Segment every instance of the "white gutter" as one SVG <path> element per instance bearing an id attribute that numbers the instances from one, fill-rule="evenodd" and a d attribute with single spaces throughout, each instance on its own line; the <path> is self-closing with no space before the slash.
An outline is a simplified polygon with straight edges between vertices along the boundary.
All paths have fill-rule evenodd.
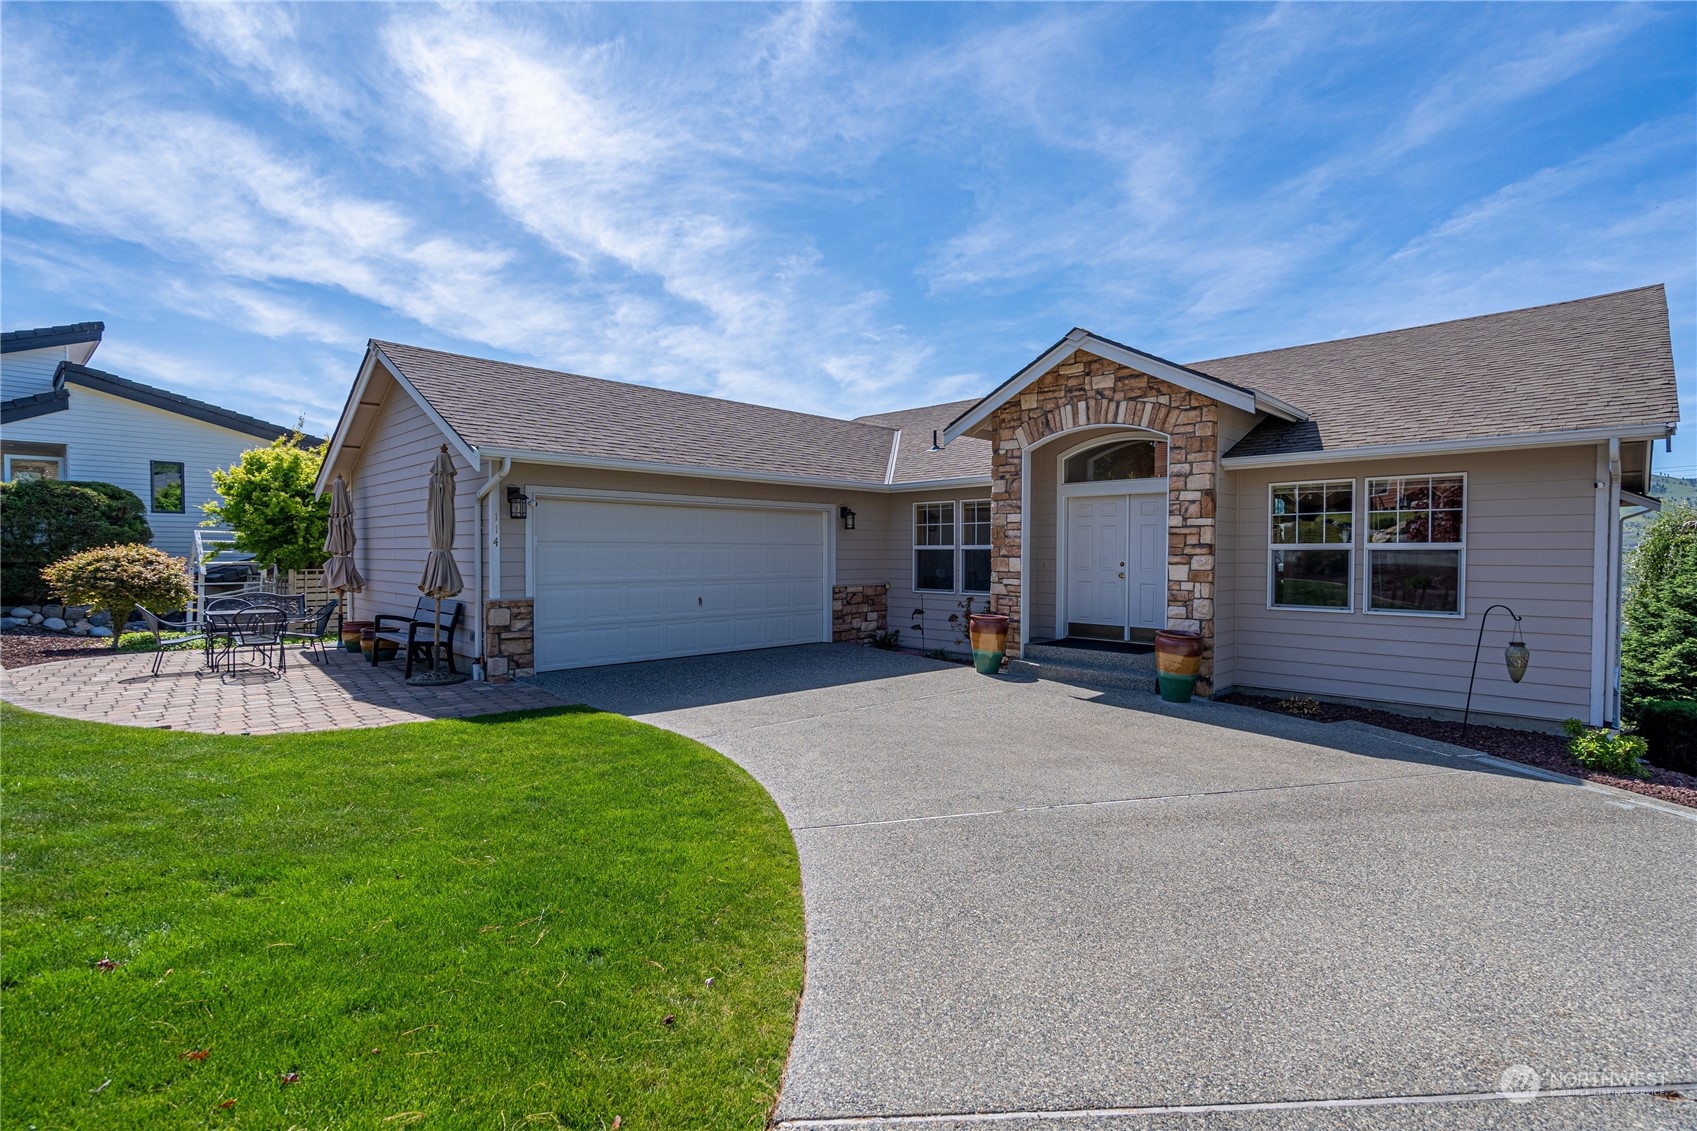
<path id="1" fill-rule="evenodd" d="M 825 488 L 871 493 L 945 485 L 977 485 L 990 483 L 990 476 L 961 477 L 911 484 L 903 483 L 893 484 L 822 477 L 788 476 L 773 473 L 673 464 L 663 462 L 580 456 L 509 448 L 480 446 L 476 451 L 482 460 L 508 459 L 531 464 L 644 473 L 685 477 Z"/>
<path id="2" fill-rule="evenodd" d="M 475 649 L 474 656 L 483 657 L 486 671 L 487 658 L 483 654 L 485 643 L 484 553 L 485 537 L 485 508 L 482 504 L 510 471 L 512 462 L 511 457 L 504 457 L 499 469 L 490 476 L 476 494 L 474 552 L 474 583 L 475 605 L 474 613 Z"/>
<path id="3" fill-rule="evenodd" d="M 1587 445 L 1627 439 L 1657 439 L 1673 434 L 1673 424 L 1619 426 L 1549 432 L 1367 446 L 1312 452 L 1281 453 L 1257 456 L 1222 457 L 1220 463 L 1223 468 L 1235 469 L 1356 460 L 1374 460 L 1480 451 L 1512 450 L 1533 447 Z"/>

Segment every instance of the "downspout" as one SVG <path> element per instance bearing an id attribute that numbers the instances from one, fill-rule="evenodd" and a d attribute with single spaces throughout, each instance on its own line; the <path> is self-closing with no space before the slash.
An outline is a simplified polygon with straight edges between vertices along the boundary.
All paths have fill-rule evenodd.
<path id="1" fill-rule="evenodd" d="M 1608 624 L 1609 641 L 1608 662 L 1609 682 L 1607 702 L 1609 717 L 1605 722 L 1618 728 L 1621 723 L 1621 606 L 1623 522 L 1621 515 L 1621 458 L 1619 438 L 1610 438 L 1608 449 L 1608 463 L 1609 555 L 1608 599 L 1610 604 Z"/>
<path id="2" fill-rule="evenodd" d="M 485 618 L 486 614 L 484 591 L 485 500 L 510 472 L 512 460 L 510 456 L 504 457 L 500 466 L 486 481 L 476 494 L 476 532 L 474 556 L 474 591 L 476 595 L 474 615 L 476 655 L 487 673 L 487 663 L 484 651 L 486 640 Z"/>

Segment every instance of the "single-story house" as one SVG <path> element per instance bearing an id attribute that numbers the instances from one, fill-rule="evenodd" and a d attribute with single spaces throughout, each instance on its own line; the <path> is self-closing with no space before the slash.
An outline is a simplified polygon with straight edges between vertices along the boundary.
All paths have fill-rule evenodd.
<path id="1" fill-rule="evenodd" d="M 5 481 L 26 477 L 108 482 L 132 491 L 146 503 L 155 546 L 177 557 L 191 554 L 194 529 L 205 519 L 200 504 L 216 498 L 210 471 L 234 465 L 244 451 L 292 433 L 290 429 L 87 366 L 103 337 L 103 322 L 84 323 L 0 333 L 0 457 Z"/>
<path id="2" fill-rule="evenodd" d="M 424 489 L 432 455 L 445 443 L 460 467 L 457 553 L 467 572 L 468 631 L 455 647 L 485 658 L 491 676 L 819 641 L 860 641 L 888 627 L 911 634 L 909 610 L 924 609 L 928 645 L 952 645 L 948 615 L 969 604 L 1010 617 L 1010 653 L 1059 637 L 1131 642 L 1179 626 L 1205 637 L 1204 688 L 1298 693 L 1441 713 L 1461 709 L 1482 614 L 1501 601 L 1521 615 L 1534 670 L 1514 685 L 1499 660 L 1482 665 L 1474 711 L 1521 720 L 1616 719 L 1621 516 L 1646 506 L 1652 443 L 1672 435 L 1679 416 L 1665 292 L 1658 285 L 1581 300 L 1185 365 L 1076 328 L 982 398 L 841 420 L 373 340 L 331 442 L 321 487 L 342 474 L 353 491 L 366 612 L 410 610 L 426 549 Z M 1500 658 L 1509 621 L 1486 636 Z"/>

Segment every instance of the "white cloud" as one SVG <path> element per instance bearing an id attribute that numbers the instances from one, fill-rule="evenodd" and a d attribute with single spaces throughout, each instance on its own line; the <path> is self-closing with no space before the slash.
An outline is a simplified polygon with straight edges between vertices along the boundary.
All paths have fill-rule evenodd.
<path id="1" fill-rule="evenodd" d="M 612 71 L 615 45 L 581 47 L 516 35 L 485 10 L 458 10 L 417 19 L 410 11 L 391 23 L 386 37 L 392 66 L 409 80 L 429 118 L 417 132 L 436 138 L 445 158 L 479 181 L 502 212 L 580 268 L 576 294 L 592 314 L 564 327 L 549 354 L 556 359 L 619 353 L 626 364 L 611 374 L 825 411 L 859 403 L 910 378 L 923 358 L 923 349 L 881 318 L 881 294 L 826 270 L 811 239 L 763 227 L 740 161 L 691 131 L 691 113 L 651 101 Z M 791 29 L 768 63 L 787 68 L 826 24 L 819 18 Z"/>
<path id="2" fill-rule="evenodd" d="M 299 40 L 298 10 L 291 6 L 272 3 L 179 2 L 172 8 L 186 31 L 200 46 L 222 58 L 236 74 L 256 89 L 344 130 L 352 127 L 353 98 L 340 82 L 312 62 Z"/>

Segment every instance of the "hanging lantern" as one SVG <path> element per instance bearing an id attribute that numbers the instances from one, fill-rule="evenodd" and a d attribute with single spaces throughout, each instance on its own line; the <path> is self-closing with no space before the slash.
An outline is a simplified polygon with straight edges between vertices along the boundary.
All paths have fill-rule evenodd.
<path id="1" fill-rule="evenodd" d="M 1519 618 L 1516 619 L 1511 641 L 1505 649 L 1505 663 L 1511 679 L 1515 684 L 1521 682 L 1527 670 L 1530 659 L 1530 651 L 1520 636 Z"/>

